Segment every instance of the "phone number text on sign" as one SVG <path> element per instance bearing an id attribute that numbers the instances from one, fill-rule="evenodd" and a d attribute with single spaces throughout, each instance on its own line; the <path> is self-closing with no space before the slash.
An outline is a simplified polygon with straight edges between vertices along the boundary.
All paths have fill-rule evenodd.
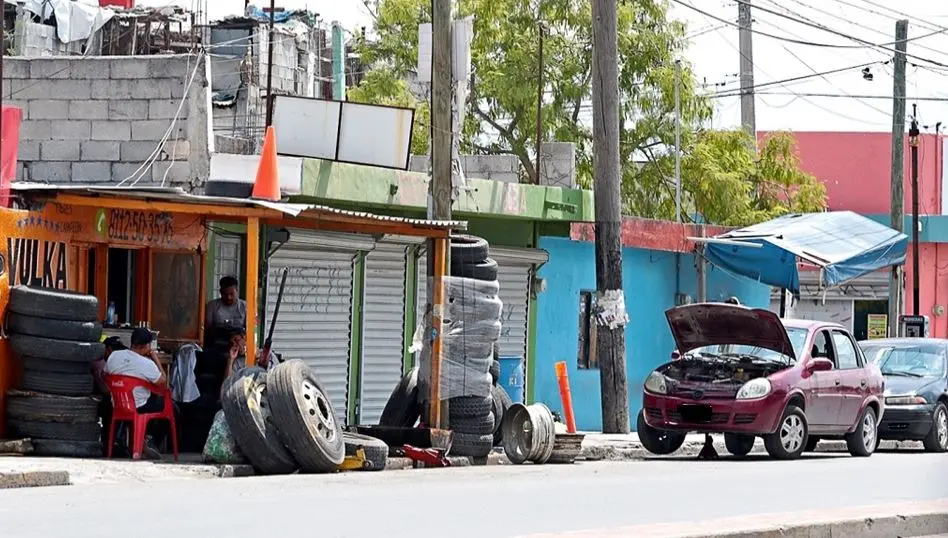
<path id="1" fill-rule="evenodd" d="M 116 209 L 111 209 L 109 213 L 108 232 L 108 238 L 115 240 L 145 242 L 152 244 L 162 245 L 171 244 L 174 238 L 173 216 L 169 213 L 154 213 L 134 210 Z"/>

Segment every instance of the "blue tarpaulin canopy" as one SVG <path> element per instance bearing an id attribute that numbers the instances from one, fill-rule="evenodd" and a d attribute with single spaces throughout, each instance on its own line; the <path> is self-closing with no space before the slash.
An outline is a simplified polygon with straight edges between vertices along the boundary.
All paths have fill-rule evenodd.
<path id="1" fill-rule="evenodd" d="M 821 271 L 821 284 L 826 287 L 834 287 L 861 276 L 891 266 L 902 265 L 905 261 L 908 236 L 856 213 L 848 211 L 788 215 L 766 222 L 725 233 L 709 240 L 705 246 L 705 257 L 711 263 L 728 271 L 777 287 L 784 288 L 798 295 L 800 286 L 797 262 L 801 261 L 817 266 Z"/>

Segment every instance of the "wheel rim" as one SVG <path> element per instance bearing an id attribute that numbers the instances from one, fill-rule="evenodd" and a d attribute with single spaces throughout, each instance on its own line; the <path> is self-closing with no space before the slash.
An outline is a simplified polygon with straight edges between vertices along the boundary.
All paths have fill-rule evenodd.
<path id="1" fill-rule="evenodd" d="M 936 419 L 937 437 L 940 447 L 944 449 L 948 447 L 948 412 L 941 408 Z"/>
<path id="2" fill-rule="evenodd" d="M 795 415 L 791 415 L 785 419 L 781 427 L 780 436 L 781 444 L 786 451 L 790 453 L 798 451 L 801 447 L 803 443 L 804 431 L 804 427 L 801 419 Z"/>
<path id="3" fill-rule="evenodd" d="M 314 424 L 316 428 L 318 436 L 324 439 L 328 442 L 334 442 L 337 434 L 336 431 L 335 419 L 331 405 L 323 392 L 305 379 L 302 384 L 301 393 L 304 400 L 304 414 L 310 422 Z"/>
<path id="4" fill-rule="evenodd" d="M 876 444 L 876 432 L 875 430 L 876 426 L 874 416 L 873 414 L 867 412 L 863 418 L 862 431 L 862 437 L 864 445 L 867 451 L 871 452 L 874 451 Z"/>

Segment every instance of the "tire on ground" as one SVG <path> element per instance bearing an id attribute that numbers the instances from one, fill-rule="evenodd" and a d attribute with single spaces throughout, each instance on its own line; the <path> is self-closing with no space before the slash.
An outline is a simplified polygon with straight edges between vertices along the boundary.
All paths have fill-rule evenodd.
<path id="1" fill-rule="evenodd" d="M 33 439 L 31 442 L 33 446 L 33 453 L 37 455 L 59 457 L 92 458 L 100 458 L 104 456 L 103 444 L 98 441 L 76 441 L 53 439 Z"/>
<path id="2" fill-rule="evenodd" d="M 485 397 L 473 396 L 464 396 L 449 399 L 449 408 L 450 416 L 456 418 L 475 418 L 484 416 L 490 414 L 492 410 L 492 398 L 489 396 Z"/>
<path id="3" fill-rule="evenodd" d="M 10 289 L 8 308 L 12 312 L 20 314 L 51 319 L 81 321 L 96 321 L 98 317 L 99 302 L 95 296 L 68 291 L 19 285 Z"/>
<path id="4" fill-rule="evenodd" d="M 493 434 L 480 435 L 476 434 L 469 434 L 454 432 L 452 435 L 452 442 L 449 455 L 481 458 L 487 456 L 491 451 L 493 447 Z"/>
<path id="5" fill-rule="evenodd" d="M 94 390 L 94 379 L 91 373 L 77 374 L 54 373 L 25 369 L 23 373 L 21 386 L 25 390 L 49 394 L 67 396 L 84 396 L 92 394 Z"/>
<path id="6" fill-rule="evenodd" d="M 409 428 L 414 426 L 422 414 L 422 407 L 418 401 L 418 369 L 414 368 L 402 378 L 391 394 L 380 416 L 379 425 L 389 427 L 404 427 Z"/>
<path id="7" fill-rule="evenodd" d="M 492 389 L 492 413 L 494 416 L 494 430 L 493 434 L 494 440 L 494 446 L 501 446 L 503 439 L 503 431 L 501 427 L 503 419 L 508 409 L 513 403 L 511 399 L 504 388 L 496 384 Z"/>
<path id="8" fill-rule="evenodd" d="M 96 397 L 91 396 L 83 397 L 74 397 L 60 396 L 15 390 L 7 391 L 7 415 L 10 420 L 37 422 L 58 422 L 71 424 L 78 423 L 97 423 L 97 410 L 100 400 Z"/>
<path id="9" fill-rule="evenodd" d="M 450 256 L 452 263 L 479 263 L 487 259 L 489 252 L 489 247 L 487 241 L 479 237 L 469 235 L 459 234 L 450 236 Z"/>
<path id="10" fill-rule="evenodd" d="M 857 457 L 867 457 L 871 456 L 877 446 L 876 441 L 878 438 L 878 431 L 875 410 L 871 407 L 867 406 L 860 415 L 859 422 L 854 432 L 845 436 L 848 450 L 851 455 Z M 865 435 L 871 435 L 871 446 L 867 446 Z M 871 428 L 871 432 L 867 431 L 867 428 Z"/>
<path id="11" fill-rule="evenodd" d="M 933 424 L 931 429 L 927 436 L 922 440 L 925 451 L 938 453 L 948 451 L 948 447 L 939 437 L 940 421 L 944 420 L 948 423 L 948 407 L 942 402 L 938 402 L 936 405 L 932 415 L 933 419 Z"/>
<path id="12" fill-rule="evenodd" d="M 11 347 L 16 355 L 43 358 L 56 360 L 89 363 L 102 357 L 105 349 L 103 344 L 96 342 L 78 342 L 18 334 L 12 334 L 10 338 Z"/>
<path id="13" fill-rule="evenodd" d="M 275 425 L 271 419 L 266 390 L 266 375 L 257 374 L 240 377 L 234 381 L 225 392 L 222 399 L 225 419 L 238 445 L 243 453 L 258 470 L 265 474 L 286 474 L 294 472 L 297 468 L 295 461 L 278 436 Z"/>
<path id="14" fill-rule="evenodd" d="M 344 431 L 342 435 L 345 448 L 345 456 L 355 456 L 360 448 L 362 449 L 365 457 L 366 463 L 362 470 L 371 471 L 380 471 L 385 469 L 389 451 L 389 446 L 382 440 L 369 436 L 351 432 Z"/>
<path id="15" fill-rule="evenodd" d="M 7 423 L 12 435 L 24 438 L 87 442 L 99 442 L 101 430 L 97 423 L 66 423 L 26 421 L 11 419 Z"/>
<path id="16" fill-rule="evenodd" d="M 7 320 L 7 330 L 11 333 L 82 342 L 98 342 L 102 333 L 101 325 L 95 321 L 77 321 L 53 319 L 33 316 L 11 312 Z"/>
<path id="17" fill-rule="evenodd" d="M 753 449 L 756 438 L 752 435 L 741 434 L 725 433 L 724 436 L 725 446 L 728 452 L 733 455 L 739 457 L 743 457 L 749 454 Z"/>
<path id="18" fill-rule="evenodd" d="M 489 434 L 493 436 L 495 429 L 495 418 L 492 410 L 492 412 L 480 417 L 450 418 L 449 423 L 451 430 L 456 433 L 483 435 Z"/>
<path id="19" fill-rule="evenodd" d="M 793 405 L 788 405 L 785 409 L 775 433 L 764 435 L 763 438 L 766 451 L 773 459 L 790 460 L 799 458 L 805 450 L 808 437 L 808 423 L 805 414 L 802 409 Z M 781 441 L 781 433 L 784 428 L 789 426 L 788 420 L 795 416 L 800 420 L 803 429 L 802 438 L 798 447 L 792 450 L 785 448 Z"/>
<path id="20" fill-rule="evenodd" d="M 686 437 L 685 434 L 677 433 L 669 431 L 660 430 L 649 425 L 645 422 L 644 412 L 640 411 L 637 418 L 637 432 L 640 442 L 647 451 L 657 455 L 668 455 L 678 450 L 684 442 Z"/>
<path id="21" fill-rule="evenodd" d="M 39 372 L 45 372 L 57 374 L 82 374 L 91 372 L 91 368 L 89 363 L 64 361 L 46 358 L 41 358 L 26 356 L 22 358 L 23 369 Z"/>
<path id="22" fill-rule="evenodd" d="M 294 457 L 302 471 L 317 473 L 335 471 L 344 460 L 345 454 L 341 424 L 336 420 L 334 410 L 328 395 L 313 371 L 302 360 L 294 359 L 277 365 L 267 376 L 268 400 L 271 406 L 272 418 L 276 425 L 281 439 Z"/>

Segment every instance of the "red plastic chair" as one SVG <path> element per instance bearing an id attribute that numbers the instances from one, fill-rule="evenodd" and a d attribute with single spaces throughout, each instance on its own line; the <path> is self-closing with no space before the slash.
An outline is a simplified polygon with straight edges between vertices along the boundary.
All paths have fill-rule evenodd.
<path id="1" fill-rule="evenodd" d="M 130 422 L 132 426 L 132 459 L 141 459 L 144 449 L 147 425 L 151 420 L 160 419 L 169 421 L 174 459 L 178 461 L 178 443 L 173 405 L 171 393 L 168 388 L 158 386 L 138 378 L 119 375 L 110 375 L 105 377 L 111 394 L 113 406 L 112 420 L 110 426 L 107 453 L 107 458 L 111 458 L 116 428 L 119 422 Z M 156 413 L 138 413 L 132 390 L 137 387 L 143 387 L 154 393 L 161 395 L 164 399 L 164 409 Z"/>

